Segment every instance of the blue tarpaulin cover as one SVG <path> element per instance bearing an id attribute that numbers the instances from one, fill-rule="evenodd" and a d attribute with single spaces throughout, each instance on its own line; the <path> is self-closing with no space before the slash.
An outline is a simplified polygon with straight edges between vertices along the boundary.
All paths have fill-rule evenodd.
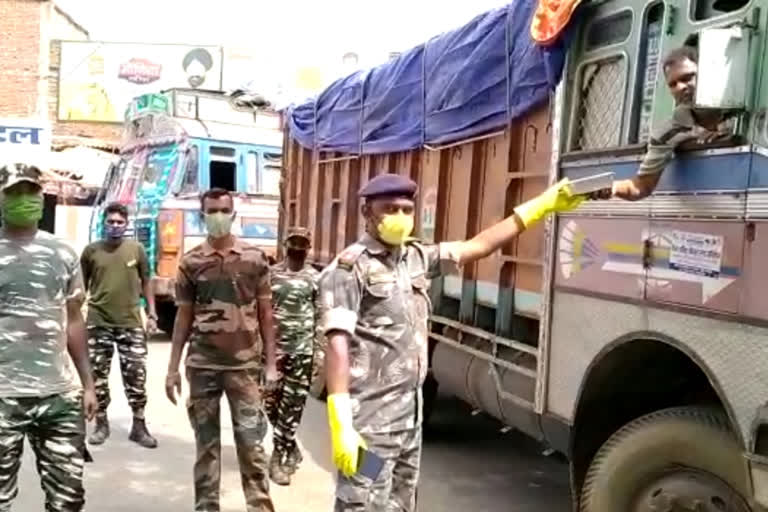
<path id="1" fill-rule="evenodd" d="M 560 79 L 573 22 L 553 45 L 545 47 L 535 43 L 530 36 L 530 25 L 538 0 L 517 0 L 504 7 L 478 16 L 465 26 L 438 36 L 373 69 L 357 72 L 336 81 L 314 99 L 300 105 L 293 105 L 287 110 L 290 134 L 305 148 L 356 154 L 374 154 L 410 150 L 424 145 L 449 143 L 501 128 L 547 100 Z"/>

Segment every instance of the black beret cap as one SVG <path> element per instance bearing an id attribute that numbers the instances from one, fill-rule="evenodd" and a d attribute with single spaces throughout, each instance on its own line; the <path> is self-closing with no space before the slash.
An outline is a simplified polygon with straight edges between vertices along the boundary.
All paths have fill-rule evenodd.
<path id="1" fill-rule="evenodd" d="M 418 188 L 417 184 L 409 178 L 396 174 L 383 174 L 373 178 L 360 189 L 359 196 L 365 198 L 370 198 L 382 196 L 405 196 L 410 198 L 414 197 Z"/>

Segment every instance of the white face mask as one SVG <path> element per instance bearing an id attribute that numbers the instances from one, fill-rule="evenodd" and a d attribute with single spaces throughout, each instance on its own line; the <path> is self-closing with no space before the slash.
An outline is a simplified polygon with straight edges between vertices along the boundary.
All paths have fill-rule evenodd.
<path id="1" fill-rule="evenodd" d="M 218 213 L 208 214 L 204 214 L 204 220 L 208 234 L 216 239 L 230 234 L 233 222 L 233 216 L 234 215 L 220 212 Z"/>

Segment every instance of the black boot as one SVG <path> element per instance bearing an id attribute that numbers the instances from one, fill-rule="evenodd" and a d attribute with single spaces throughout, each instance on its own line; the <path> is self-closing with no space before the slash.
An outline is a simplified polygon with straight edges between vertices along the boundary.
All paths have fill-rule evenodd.
<path id="1" fill-rule="evenodd" d="M 91 445 L 99 445 L 103 444 L 110 435 L 110 428 L 107 416 L 105 415 L 97 415 L 94 429 L 91 435 L 88 440 Z"/>
<path id="2" fill-rule="evenodd" d="M 269 473 L 270 477 L 275 484 L 283 486 L 286 486 L 290 484 L 290 476 L 285 471 L 282 464 L 282 457 L 280 453 L 275 450 L 273 450 L 269 468 Z"/>
<path id="3" fill-rule="evenodd" d="M 145 448 L 156 448 L 158 444 L 156 440 L 148 431 L 144 419 L 134 417 L 131 431 L 129 436 L 129 440 L 134 442 Z"/>
<path id="4" fill-rule="evenodd" d="M 298 445 L 295 445 L 293 450 L 289 452 L 284 466 L 286 471 L 289 475 L 293 475 L 303 460 L 303 457 L 299 448 Z"/>

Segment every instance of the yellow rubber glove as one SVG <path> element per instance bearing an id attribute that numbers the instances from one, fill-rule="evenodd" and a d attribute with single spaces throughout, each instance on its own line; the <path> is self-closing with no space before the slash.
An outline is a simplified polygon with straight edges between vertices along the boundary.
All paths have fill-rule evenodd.
<path id="1" fill-rule="evenodd" d="M 578 206 L 585 200 L 585 196 L 575 196 L 571 194 L 568 177 L 561 180 L 561 181 L 554 185 L 538 196 L 522 204 L 517 206 L 514 210 L 523 223 L 526 228 L 545 217 L 549 213 L 567 211 L 574 209 Z"/>
<path id="2" fill-rule="evenodd" d="M 354 428 L 353 424 L 351 400 L 348 393 L 330 394 L 327 400 L 328 416 L 332 442 L 333 461 L 337 468 L 347 477 L 354 475 L 358 468 L 358 453 L 360 447 L 366 448 L 366 444 Z"/>

